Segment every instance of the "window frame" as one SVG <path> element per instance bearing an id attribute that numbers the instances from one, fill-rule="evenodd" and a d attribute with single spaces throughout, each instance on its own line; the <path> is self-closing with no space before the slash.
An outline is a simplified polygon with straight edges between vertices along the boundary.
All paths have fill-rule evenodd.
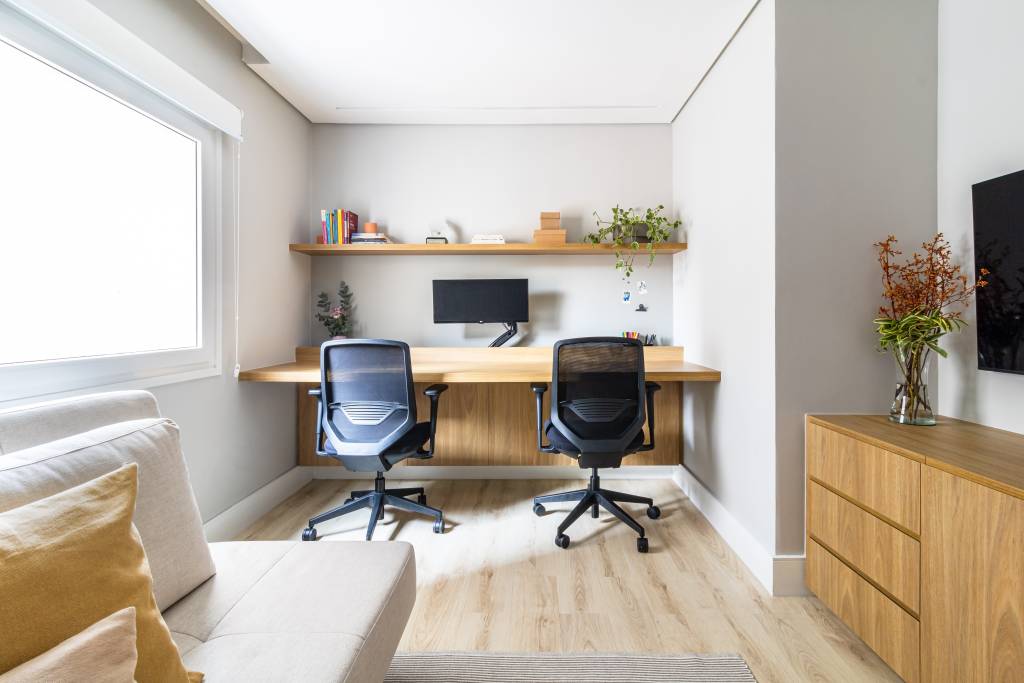
<path id="1" fill-rule="evenodd" d="M 200 156 L 198 262 L 198 328 L 200 344 L 196 348 L 38 361 L 0 365 L 0 406 L 103 389 L 149 387 L 219 375 L 223 372 L 222 351 L 222 228 L 224 208 L 224 188 L 233 178 L 224 178 L 231 167 L 224 164 L 225 149 L 229 142 L 222 132 L 53 32 L 0 4 L 0 41 L 20 50 L 134 110 L 198 141 Z"/>

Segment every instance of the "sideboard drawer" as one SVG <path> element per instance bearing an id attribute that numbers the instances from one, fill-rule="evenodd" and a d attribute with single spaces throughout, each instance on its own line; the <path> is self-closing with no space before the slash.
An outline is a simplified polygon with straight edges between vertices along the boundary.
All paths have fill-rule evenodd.
<path id="1" fill-rule="evenodd" d="M 808 532 L 813 538 L 826 546 L 916 614 L 920 612 L 920 569 L 921 555 L 920 542 L 816 483 L 811 481 L 808 487 Z"/>
<path id="2" fill-rule="evenodd" d="M 899 675 L 907 682 L 917 682 L 920 677 L 920 624 L 917 620 L 813 540 L 809 540 L 807 545 L 806 568 L 806 584 L 822 602 L 846 624 Z"/>
<path id="3" fill-rule="evenodd" d="M 917 461 L 882 449 L 813 423 L 807 423 L 807 475 L 824 483 L 898 525 L 917 535 L 920 531 L 920 465 Z"/>

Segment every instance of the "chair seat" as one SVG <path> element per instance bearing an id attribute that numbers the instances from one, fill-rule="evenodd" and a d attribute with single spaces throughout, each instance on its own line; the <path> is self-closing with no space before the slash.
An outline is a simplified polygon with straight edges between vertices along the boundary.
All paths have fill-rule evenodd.
<path id="1" fill-rule="evenodd" d="M 580 451 L 573 443 L 554 426 L 552 422 L 548 421 L 545 427 L 545 433 L 550 444 L 563 454 L 579 456 Z M 637 452 L 643 444 L 644 434 L 640 430 L 626 448 L 623 454 L 629 454 Z"/>
<path id="2" fill-rule="evenodd" d="M 388 460 L 389 464 L 393 465 L 402 460 L 416 455 L 416 451 L 430 439 L 430 422 L 421 422 L 415 424 L 410 430 L 397 441 L 385 450 L 382 455 Z M 338 455 L 330 439 L 326 439 L 324 451 L 331 455 Z M 366 456 L 345 456 L 346 458 L 363 457 L 379 463 L 379 457 L 374 455 Z"/>

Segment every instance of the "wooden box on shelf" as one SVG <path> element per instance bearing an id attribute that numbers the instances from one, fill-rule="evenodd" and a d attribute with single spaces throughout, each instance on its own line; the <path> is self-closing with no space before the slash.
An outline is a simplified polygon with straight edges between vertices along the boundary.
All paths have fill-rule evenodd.
<path id="1" fill-rule="evenodd" d="M 533 236 L 534 243 L 553 246 L 566 244 L 566 231 L 563 229 L 539 229 L 534 231 Z"/>

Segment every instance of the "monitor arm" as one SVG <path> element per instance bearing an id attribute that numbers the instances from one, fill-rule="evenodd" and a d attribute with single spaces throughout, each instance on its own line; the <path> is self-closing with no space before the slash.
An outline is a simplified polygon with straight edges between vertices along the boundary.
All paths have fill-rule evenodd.
<path id="1" fill-rule="evenodd" d="M 489 347 L 499 347 L 514 337 L 518 332 L 517 322 L 507 322 L 503 323 L 507 329 L 489 344 Z"/>

